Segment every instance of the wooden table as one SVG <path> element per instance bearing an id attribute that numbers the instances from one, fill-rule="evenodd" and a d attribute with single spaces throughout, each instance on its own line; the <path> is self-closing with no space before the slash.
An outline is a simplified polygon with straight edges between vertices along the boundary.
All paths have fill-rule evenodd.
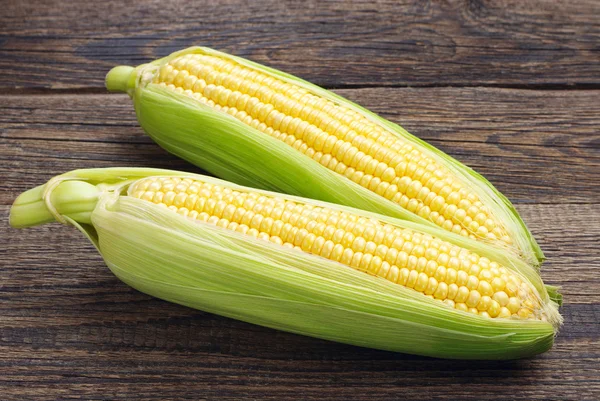
<path id="1" fill-rule="evenodd" d="M 492 400 L 509 399 L 596 400 L 600 398 L 600 133 L 600 1 L 561 1 L 536 0 L 419 2 L 415 1 L 313 2 L 130 2 L 1 0 L 0 5 L 0 217 L 0 400 L 108 399 L 307 399 L 332 400 L 453 399 Z M 107 94 L 103 86 L 104 75 L 114 64 L 140 64 L 189 45 L 207 45 L 296 74 L 339 93 L 392 120 L 483 173 L 514 202 L 549 257 L 541 272 L 547 283 L 563 286 L 565 323 L 552 351 L 533 359 L 508 362 L 471 362 L 439 360 L 363 349 L 275 331 L 170 304 L 139 293 L 118 281 L 108 270 L 98 254 L 76 230 L 56 224 L 20 231 L 7 227 L 9 206 L 18 193 L 69 169 L 110 166 L 147 166 L 199 171 L 161 150 L 140 130 L 127 96 Z"/>

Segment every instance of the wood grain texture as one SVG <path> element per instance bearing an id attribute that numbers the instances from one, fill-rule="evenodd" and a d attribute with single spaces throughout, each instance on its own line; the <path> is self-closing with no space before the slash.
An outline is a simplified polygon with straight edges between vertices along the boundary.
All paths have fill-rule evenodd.
<path id="1" fill-rule="evenodd" d="M 102 6 L 91 0 L 78 1 L 76 6 L 61 0 L 4 2 L 0 20 L 0 88 L 101 88 L 107 70 L 118 64 L 139 64 L 191 45 L 209 46 L 279 68 L 327 87 L 356 86 L 420 86 L 455 85 L 538 86 L 542 85 L 592 87 L 600 85 L 599 43 L 600 39 L 600 3 L 593 0 L 569 1 L 521 0 L 454 0 L 446 2 L 382 1 L 331 2 L 259 1 L 223 1 L 215 2 L 179 0 L 168 2 L 124 2 L 113 0 L 102 2 Z"/>
<path id="2" fill-rule="evenodd" d="M 600 400 L 600 88 L 600 1 L 533 0 L 367 1 L 199 1 L 124 2 L 0 0 L 0 261 L 0 400 L 294 400 Z M 149 166 L 201 172 L 157 147 L 139 128 L 128 97 L 103 93 L 104 74 L 115 64 L 139 64 L 190 45 L 207 45 L 279 68 L 330 88 L 399 124 L 483 173 L 514 202 L 548 257 L 541 273 L 546 283 L 562 286 L 565 322 L 552 351 L 529 360 L 506 362 L 447 361 L 354 347 L 272 330 L 175 305 L 139 293 L 114 278 L 94 248 L 73 228 L 55 224 L 19 231 L 8 227 L 9 205 L 19 193 L 67 170 L 86 167 Z"/>

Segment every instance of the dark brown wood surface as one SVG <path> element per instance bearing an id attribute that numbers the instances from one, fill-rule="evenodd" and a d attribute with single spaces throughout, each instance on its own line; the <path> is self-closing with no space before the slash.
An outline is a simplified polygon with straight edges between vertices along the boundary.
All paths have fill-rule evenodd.
<path id="1" fill-rule="evenodd" d="M 206 45 L 271 65 L 328 87 L 359 86 L 417 86 L 450 85 L 463 86 L 486 85 L 525 87 L 530 86 L 597 87 L 599 74 L 600 4 L 597 0 L 511 0 L 413 1 L 407 0 L 363 1 L 256 1 L 242 2 L 231 0 L 209 2 L 184 0 L 142 2 L 80 0 L 75 3 L 60 0 L 24 1 L 4 0 L 3 17 L 0 27 L 0 87 L 53 88 L 101 88 L 106 70 L 116 64 L 139 64 L 190 45 Z"/>
<path id="2" fill-rule="evenodd" d="M 0 0 L 0 361 L 0 400 L 108 399 L 237 399 L 391 400 L 398 399 L 521 400 L 600 400 L 600 1 L 560 1 L 338 2 L 164 2 L 18 1 Z M 545 282 L 563 287 L 565 323 L 551 352 L 528 360 L 505 362 L 448 361 L 370 350 L 280 332 L 185 308 L 148 297 L 122 284 L 108 271 L 99 255 L 75 229 L 56 224 L 25 230 L 8 228 L 8 208 L 18 193 L 75 167 L 146 166 L 200 171 L 157 147 L 139 128 L 128 97 L 104 93 L 103 76 L 115 63 L 139 64 L 192 44 L 211 46 L 283 69 L 330 88 L 396 122 L 483 173 L 513 201 L 548 256 L 542 272 Z"/>

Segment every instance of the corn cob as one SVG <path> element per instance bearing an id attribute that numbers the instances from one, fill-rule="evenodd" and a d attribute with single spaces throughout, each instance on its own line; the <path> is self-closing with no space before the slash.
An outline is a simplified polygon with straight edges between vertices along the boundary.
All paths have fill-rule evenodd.
<path id="1" fill-rule="evenodd" d="M 557 307 L 538 275 L 523 261 L 494 247 L 433 227 L 324 202 L 247 188 L 213 178 L 168 170 L 122 168 L 79 170 L 64 174 L 19 196 L 11 209 L 10 223 L 20 228 L 58 220 L 76 226 L 95 244 L 113 273 L 138 290 L 173 302 L 274 328 L 369 347 L 449 358 L 507 359 L 529 356 L 549 349 L 561 319 Z"/>
<path id="2" fill-rule="evenodd" d="M 328 91 L 289 75 L 230 55 L 205 48 L 190 48 L 136 68 L 124 66 L 115 67 L 106 77 L 108 90 L 128 92 L 133 99 L 138 118 L 145 131 L 162 147 L 220 177 L 245 185 L 284 192 L 351 206 L 417 222 L 433 224 L 460 235 L 496 245 L 519 254 L 529 263 L 537 266 L 543 258 L 541 250 L 509 201 L 482 177 L 449 156 L 411 135 L 403 129 Z"/>

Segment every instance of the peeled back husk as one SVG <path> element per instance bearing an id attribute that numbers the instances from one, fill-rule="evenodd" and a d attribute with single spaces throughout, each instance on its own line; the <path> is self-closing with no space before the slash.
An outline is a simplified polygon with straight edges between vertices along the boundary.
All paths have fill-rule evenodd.
<path id="1" fill-rule="evenodd" d="M 215 57 L 291 85 L 299 90 L 319 97 L 363 117 L 392 136 L 410 145 L 423 155 L 448 170 L 455 180 L 477 196 L 508 241 L 484 234 L 469 231 L 473 225 L 462 227 L 463 235 L 475 236 L 481 241 L 494 244 L 517 254 L 536 268 L 543 259 L 543 253 L 512 204 L 484 178 L 468 167 L 432 146 L 415 137 L 402 128 L 331 92 L 295 77 L 244 59 L 203 47 L 192 47 L 136 68 L 124 66 L 115 67 L 107 76 L 106 83 L 109 90 L 127 92 L 133 100 L 138 119 L 144 130 L 163 148 L 219 177 L 239 184 L 337 203 L 424 224 L 442 224 L 439 215 L 411 212 L 397 201 L 389 199 L 329 168 L 284 142 L 282 138 L 270 136 L 225 112 L 223 108 L 216 109 L 192 97 L 180 88 L 176 91 L 163 83 L 159 83 L 160 68 L 183 56 L 196 54 Z M 461 230 L 460 221 L 451 216 L 455 228 Z"/>
<path id="2" fill-rule="evenodd" d="M 83 232 L 97 248 L 114 274 L 129 285 L 145 293 L 186 306 L 285 331 L 372 348 L 445 358 L 476 359 L 509 359 L 526 357 L 550 350 L 560 320 L 554 290 L 549 293 L 539 277 L 521 259 L 488 245 L 432 227 L 333 204 L 247 188 L 209 177 L 167 170 L 124 168 L 77 170 L 55 177 L 46 184 L 27 191 L 18 197 L 11 209 L 10 222 L 14 227 L 26 227 L 59 220 L 73 225 Z M 477 253 L 499 263 L 519 275 L 537 291 L 547 320 L 494 319 L 453 309 L 420 293 L 322 257 L 277 245 L 182 216 L 164 207 L 127 195 L 128 187 L 144 177 L 172 176 L 203 181 L 239 191 L 254 191 L 267 196 L 278 196 L 301 203 L 354 213 L 399 227 L 434 236 Z"/>

